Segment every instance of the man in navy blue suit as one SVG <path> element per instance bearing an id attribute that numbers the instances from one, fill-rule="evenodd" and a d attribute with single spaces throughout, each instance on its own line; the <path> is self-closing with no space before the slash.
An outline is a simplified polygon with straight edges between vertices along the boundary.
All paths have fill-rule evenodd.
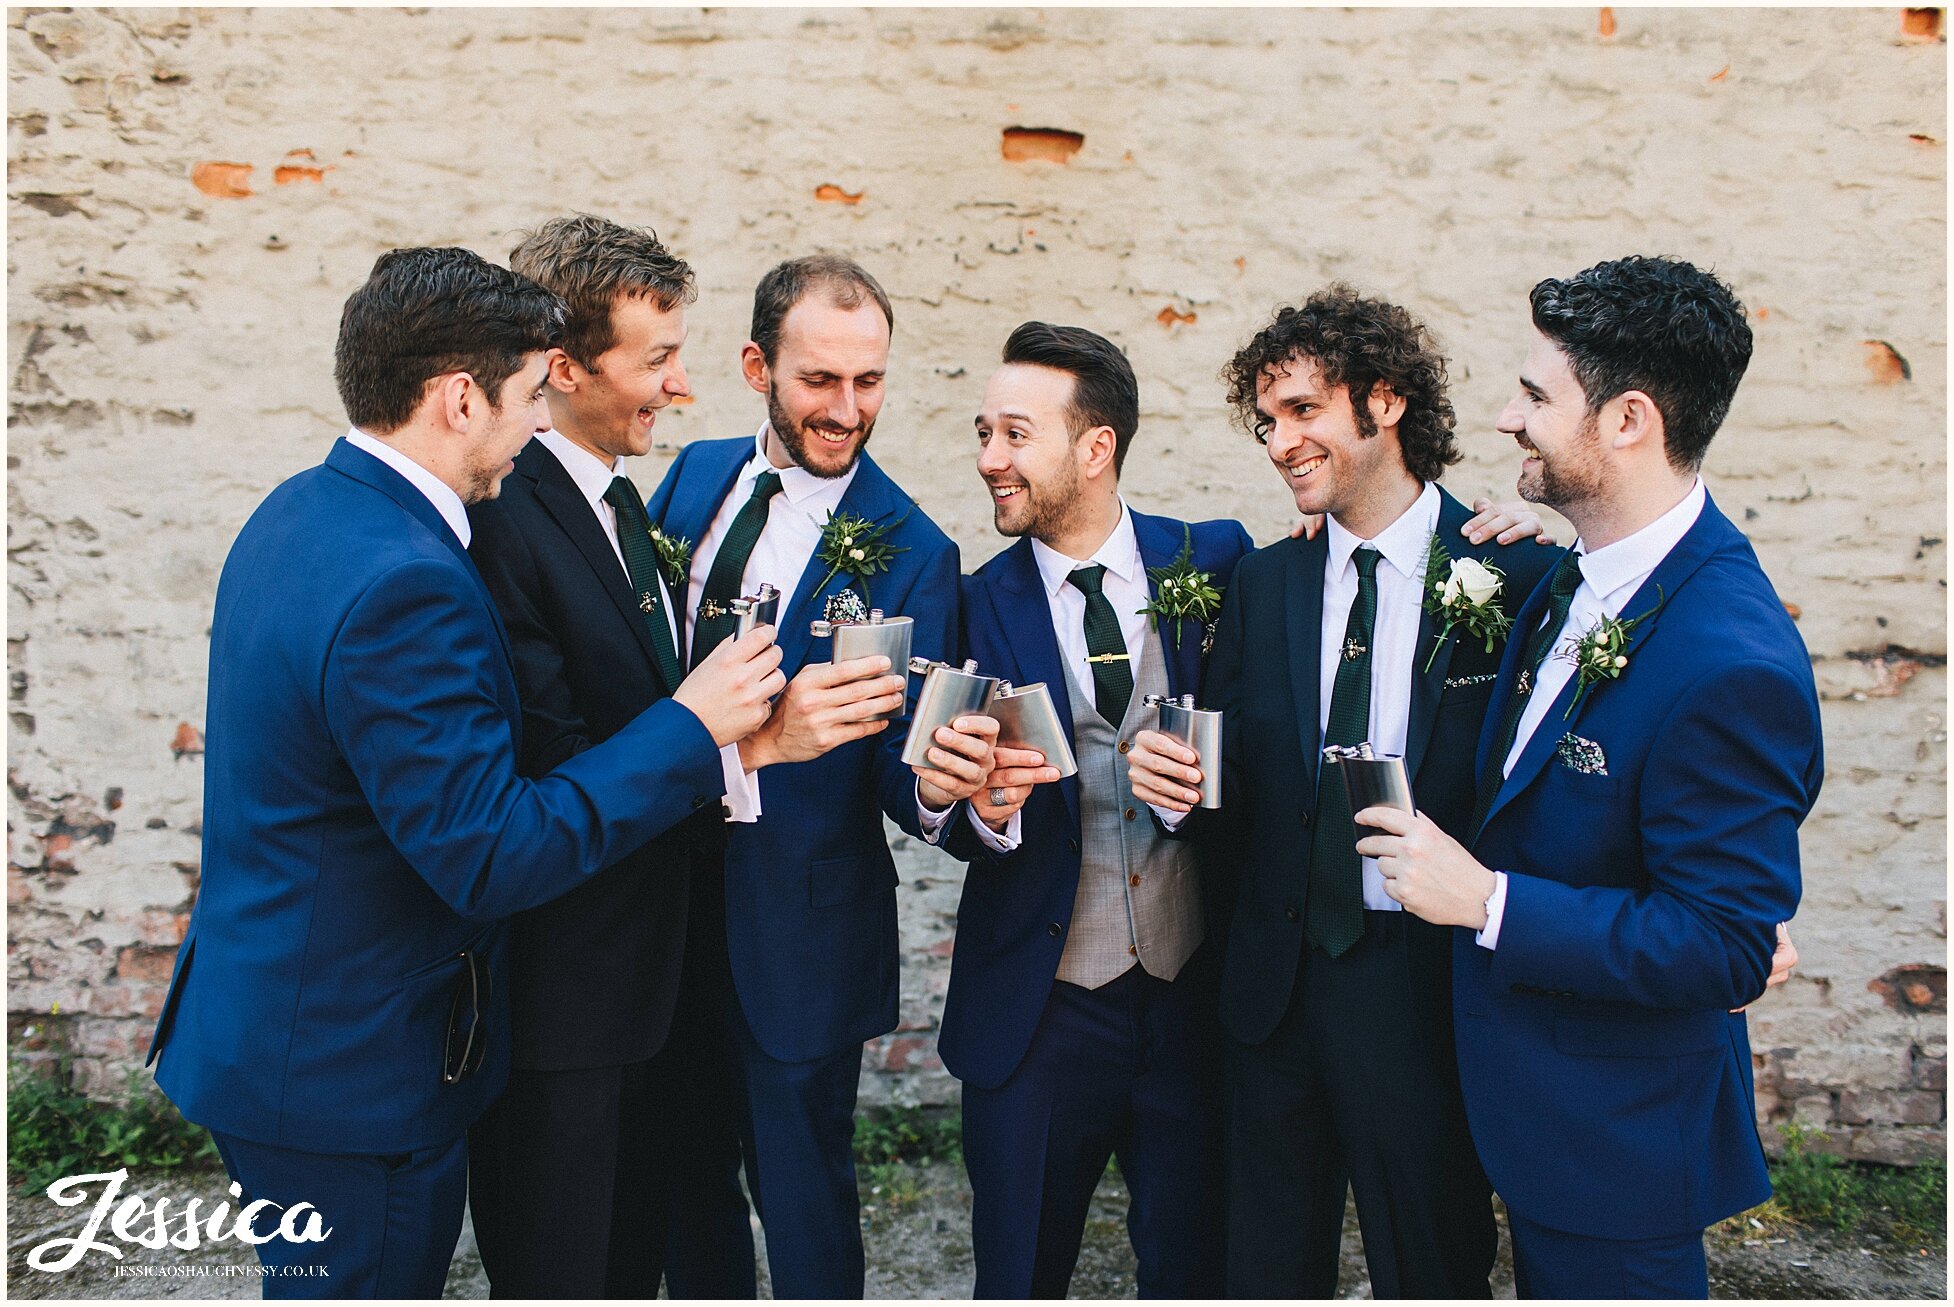
<path id="1" fill-rule="evenodd" d="M 1474 1155 L 1454 1070 L 1449 993 L 1450 933 L 1398 910 L 1375 867 L 1360 858 L 1339 768 L 1320 766 L 1322 746 L 1371 743 L 1376 753 L 1402 756 L 1417 799 L 1443 823 L 1462 830 L 1473 802 L 1473 751 L 1497 664 L 1497 641 L 1443 622 L 1426 598 L 1459 568 L 1483 587 L 1489 566 L 1505 573 L 1484 604 L 1488 617 L 1509 618 L 1552 560 L 1549 551 L 1516 541 L 1539 525 L 1469 509 L 1435 483 L 1458 455 L 1444 361 L 1423 325 L 1406 310 L 1334 285 L 1278 312 L 1225 369 L 1236 417 L 1259 439 L 1302 513 L 1328 513 L 1328 528 L 1314 540 L 1284 540 L 1244 558 L 1227 594 L 1208 671 L 1208 704 L 1225 713 L 1222 809 L 1189 813 L 1199 773 L 1193 754 L 1156 732 L 1143 732 L 1130 756 L 1136 794 L 1165 811 L 1236 884 L 1220 989 L 1226 1041 L 1227 1282 L 1232 1297 L 1334 1298 L 1346 1193 L 1354 1194 L 1373 1294 L 1384 1297 L 1485 1298 L 1497 1243 L 1487 1183 Z"/>
<path id="2" fill-rule="evenodd" d="M 439 1297 L 464 1210 L 467 1128 L 503 1088 L 510 1044 L 503 918 L 568 892 L 723 793 L 719 748 L 757 729 L 783 682 L 767 629 L 727 645 L 714 669 L 635 717 L 610 740 L 531 780 L 518 771 L 523 721 L 505 633 L 469 554 L 465 505 L 494 497 L 519 448 L 547 424 L 545 355 L 561 330 L 562 303 L 548 291 L 463 249 L 387 253 L 345 306 L 335 372 L 352 427 L 320 466 L 284 482 L 253 514 L 232 549 L 219 584 L 212 630 L 202 885 L 152 1045 L 159 1083 L 189 1119 L 207 1126 L 245 1198 L 273 1204 L 262 1230 L 275 1228 L 279 1209 L 308 1202 L 332 1231 L 321 1244 L 274 1238 L 260 1246 L 267 1296 Z"/>
<path id="3" fill-rule="evenodd" d="M 1801 894 L 1797 829 L 1816 799 L 1823 771 L 1818 701 L 1804 644 L 1743 536 L 1710 500 L 1698 471 L 1749 362 L 1752 340 L 1742 307 L 1724 283 L 1684 262 L 1632 256 L 1533 287 L 1533 335 L 1516 394 L 1498 423 L 1524 450 L 1519 491 L 1564 513 L 1580 535 L 1518 615 L 1480 741 L 1477 807 L 1463 843 L 1423 817 L 1370 808 L 1358 819 L 1383 831 L 1359 844 L 1384 870 L 1392 897 L 1430 922 L 1457 927 L 1454 974 L 1458 1059 L 1474 1141 L 1511 1221 L 1517 1286 L 1524 1297 L 1707 1297 L 1703 1228 L 1770 1196 L 1755 1120 L 1747 1032 L 1737 1009 L 1766 989 L 1776 924 L 1791 917 Z"/>
<path id="4" fill-rule="evenodd" d="M 972 1185 L 976 1297 L 1065 1297 L 1095 1186 L 1115 1156 L 1131 1195 L 1128 1220 L 1142 1297 L 1200 1298 L 1222 1289 L 1218 1032 L 1213 1013 L 1217 945 L 1191 846 L 1162 838 L 1129 791 L 1122 760 L 1137 730 L 1156 719 L 1144 696 L 1197 693 L 1208 609 L 1153 619 L 1142 611 L 1164 598 L 1156 574 L 1180 559 L 1218 588 L 1252 543 L 1236 521 L 1188 523 L 1131 511 L 1120 497 L 1117 481 L 1139 421 L 1138 386 L 1126 357 L 1111 341 L 1083 329 L 1028 321 L 1010 335 L 977 417 L 978 471 L 992 496 L 997 530 L 1018 541 L 964 581 L 965 651 L 985 673 L 1047 686 L 1080 770 L 1065 779 L 1036 752 L 999 748 L 985 789 L 931 830 L 968 864 L 940 1045 L 944 1064 L 962 1080 L 963 1150 Z"/>
<path id="5" fill-rule="evenodd" d="M 725 819 L 717 806 L 698 812 L 573 893 L 514 918 L 508 955 L 514 1061 L 507 1090 L 470 1133 L 470 1210 L 490 1288 L 497 1297 L 643 1297 L 665 1282 L 674 1298 L 754 1297 L 752 1228 L 739 1182 L 742 1119 L 733 1051 L 722 876 Z M 511 267 L 562 296 L 567 308 L 562 343 L 548 353 L 552 426 L 522 451 L 498 498 L 471 507 L 472 551 L 508 630 L 524 714 L 522 770 L 536 776 L 606 738 L 688 679 L 678 662 L 677 566 L 660 552 L 620 459 L 648 453 L 659 414 L 690 391 L 683 356 L 693 272 L 651 233 L 582 214 L 543 223 L 511 252 Z M 837 688 L 822 720 L 787 733 L 801 758 L 884 728 L 865 715 L 900 706 L 901 680 L 860 677 Z M 754 821 L 758 798 L 736 744 L 721 748 L 732 818 Z"/>
<path id="6" fill-rule="evenodd" d="M 898 1013 L 895 866 L 883 836 L 883 814 L 920 837 L 924 798 L 942 807 L 977 786 L 990 767 L 982 738 L 944 733 L 975 757 L 939 751 L 957 791 L 938 792 L 899 760 L 908 725 L 900 719 L 878 736 L 859 738 L 804 761 L 784 761 L 759 775 L 760 820 L 728 826 L 723 857 L 726 935 L 735 998 L 729 1014 L 745 1089 L 748 1182 L 764 1228 L 773 1292 L 784 1299 L 860 1297 L 864 1265 L 852 1155 L 853 1118 L 863 1042 L 895 1028 Z M 955 546 L 864 451 L 882 402 L 893 315 L 887 296 L 870 274 L 843 257 L 807 256 L 777 265 L 756 287 L 751 337 L 741 352 L 745 380 L 767 400 L 767 417 L 754 436 L 687 444 L 646 506 L 651 524 L 691 547 L 677 602 L 685 616 L 684 645 L 695 663 L 732 629 L 727 602 L 771 583 L 780 593 L 782 671 L 792 678 L 774 717 L 739 749 L 750 765 L 800 755 L 790 734 L 840 701 L 877 703 L 899 680 L 874 676 L 860 688 L 861 668 L 819 661 L 809 622 L 871 607 L 913 619 L 913 654 L 940 660 L 955 651 L 959 562 Z"/>

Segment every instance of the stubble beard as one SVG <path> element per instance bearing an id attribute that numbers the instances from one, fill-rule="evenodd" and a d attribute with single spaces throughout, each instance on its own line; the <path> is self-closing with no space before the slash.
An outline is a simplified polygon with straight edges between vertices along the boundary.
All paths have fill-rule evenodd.
<path id="1" fill-rule="evenodd" d="M 819 479 L 834 479 L 847 475 L 855 467 L 866 447 L 874 426 L 873 421 L 862 425 L 859 434 L 845 462 L 838 469 L 816 462 L 813 456 L 821 443 L 819 437 L 811 434 L 806 426 L 794 422 L 780 404 L 775 391 L 769 388 L 767 402 L 769 423 L 796 465 Z"/>

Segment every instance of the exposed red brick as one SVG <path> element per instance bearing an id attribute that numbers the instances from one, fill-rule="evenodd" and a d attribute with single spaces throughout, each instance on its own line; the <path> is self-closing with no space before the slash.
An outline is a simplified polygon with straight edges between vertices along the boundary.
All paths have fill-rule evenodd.
<path id="1" fill-rule="evenodd" d="M 1246 260 L 1245 256 L 1239 256 L 1233 261 L 1238 274 L 1245 273 L 1246 264 Z"/>
<path id="2" fill-rule="evenodd" d="M 324 168 L 313 166 L 281 164 L 275 169 L 274 180 L 276 185 L 284 185 L 300 181 L 323 182 Z"/>
<path id="3" fill-rule="evenodd" d="M 72 869 L 72 837 L 64 832 L 44 837 L 43 842 L 44 865 L 53 869 Z"/>
<path id="4" fill-rule="evenodd" d="M 114 975 L 119 980 L 130 982 L 168 983 L 175 962 L 176 948 L 144 945 L 128 945 L 118 951 Z"/>
<path id="5" fill-rule="evenodd" d="M 1929 39 L 1941 36 L 1944 11 L 1939 8 L 1904 8 L 1902 12 L 1902 31 L 1905 36 Z"/>
<path id="6" fill-rule="evenodd" d="M 1082 133 L 1056 128 L 1031 128 L 1015 126 L 1003 129 L 1001 147 L 1003 160 L 1014 162 L 1042 160 L 1064 164 L 1082 148 L 1085 139 Z"/>
<path id="7" fill-rule="evenodd" d="M 20 870 L 10 865 L 7 874 L 7 902 L 9 906 L 16 906 L 32 899 L 32 887 Z"/>
<path id="8" fill-rule="evenodd" d="M 1787 601 L 1782 601 L 1784 609 L 1791 618 L 1795 621 L 1800 619 L 1802 615 L 1802 609 L 1797 605 Z"/>
<path id="9" fill-rule="evenodd" d="M 1911 369 L 1909 361 L 1884 340 L 1869 339 L 1862 342 L 1866 350 L 1865 364 L 1872 379 L 1876 384 L 1889 385 L 1911 380 Z"/>
<path id="10" fill-rule="evenodd" d="M 205 194 L 220 198 L 242 198 L 251 196 L 253 192 L 249 184 L 253 166 L 246 163 L 208 161 L 198 163 L 193 167 L 191 179 L 194 185 Z"/>
<path id="11" fill-rule="evenodd" d="M 174 949 L 182 940 L 187 929 L 188 914 L 161 908 L 149 908 L 140 913 L 136 921 L 138 937 L 143 944 Z"/>
<path id="12" fill-rule="evenodd" d="M 1946 1010 L 1946 968 L 1934 963 L 1918 963 L 1894 968 L 1869 982 L 1867 989 L 1880 995 L 1888 1005 L 1903 1012 L 1944 1014 Z"/>
<path id="13" fill-rule="evenodd" d="M 1165 327 L 1171 328 L 1180 323 L 1193 323 L 1197 321 L 1197 315 L 1193 310 L 1182 315 L 1170 305 L 1162 308 L 1155 320 Z"/>
<path id="14" fill-rule="evenodd" d="M 309 148 L 301 147 L 287 152 L 286 159 L 299 159 L 316 160 L 316 153 Z"/>
<path id="15" fill-rule="evenodd" d="M 1753 310 L 1753 316 L 1759 320 L 1764 320 L 1769 318 L 1769 308 L 1758 307 Z"/>
<path id="16" fill-rule="evenodd" d="M 926 1053 L 929 1043 L 927 1038 L 913 1036 L 890 1039 L 884 1054 L 884 1069 L 890 1071 L 902 1071 L 920 1063 L 911 1061 Z"/>
<path id="17" fill-rule="evenodd" d="M 927 947 L 924 951 L 928 955 L 938 957 L 948 957 L 952 956 L 954 944 L 954 936 L 949 936 Z"/>
<path id="18" fill-rule="evenodd" d="M 1611 38 L 1617 33 L 1617 23 L 1612 7 L 1602 7 L 1599 11 L 1598 31 L 1603 38 Z"/>
<path id="19" fill-rule="evenodd" d="M 180 722 L 175 732 L 170 746 L 174 754 L 179 758 L 187 754 L 200 754 L 204 752 L 204 736 L 202 732 L 186 722 Z"/>
<path id="20" fill-rule="evenodd" d="M 1709 81 L 1713 83 L 1719 83 L 1726 80 L 1731 67 L 1727 64 L 1717 72 L 1709 77 Z"/>
<path id="21" fill-rule="evenodd" d="M 1940 143 L 1937 138 L 1925 133 L 1911 133 L 1908 138 L 1913 142 L 1926 146 L 1935 146 Z"/>
<path id="22" fill-rule="evenodd" d="M 849 193 L 836 184 L 824 183 L 814 190 L 814 199 L 823 202 L 835 202 L 851 206 L 859 204 L 864 197 L 865 192 Z"/>

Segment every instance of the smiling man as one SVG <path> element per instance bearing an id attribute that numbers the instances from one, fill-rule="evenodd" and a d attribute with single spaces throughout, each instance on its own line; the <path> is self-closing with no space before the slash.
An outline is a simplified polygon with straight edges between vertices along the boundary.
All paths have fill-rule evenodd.
<path id="1" fill-rule="evenodd" d="M 903 705 L 904 677 L 880 658 L 835 665 L 817 660 L 810 620 L 873 607 L 913 618 L 913 653 L 924 658 L 949 658 L 957 634 L 957 548 L 865 452 L 883 401 L 893 316 L 887 295 L 866 271 L 843 257 L 817 255 L 787 261 L 768 272 L 755 290 L 751 337 L 741 351 L 744 379 L 766 400 L 767 418 L 753 437 L 695 442 L 683 448 L 647 508 L 667 538 L 693 542 L 681 595 L 689 647 L 695 663 L 734 630 L 728 602 L 770 582 L 780 593 L 782 668 L 792 679 L 773 720 L 740 748 L 751 765 L 784 758 L 758 777 L 763 810 L 758 822 L 729 825 L 722 857 L 726 939 L 735 996 L 726 1013 L 744 1083 L 749 1185 L 763 1224 L 774 1294 L 783 1298 L 861 1297 L 865 1273 L 852 1153 L 853 1118 L 863 1043 L 897 1025 L 896 870 L 882 832 L 885 813 L 912 835 L 921 835 L 918 777 L 899 759 L 908 722 L 871 720 Z M 989 769 L 988 746 L 970 739 L 971 759 L 939 754 L 956 789 L 922 791 L 941 808 L 975 789 Z"/>
<path id="2" fill-rule="evenodd" d="M 1424 603 L 1437 551 L 1505 573 L 1490 608 L 1509 617 L 1553 560 L 1544 548 L 1499 543 L 1538 531 L 1537 519 L 1488 540 L 1486 522 L 1434 483 L 1458 456 L 1444 360 L 1423 325 L 1406 310 L 1334 285 L 1279 313 L 1229 362 L 1225 375 L 1238 420 L 1259 439 L 1300 512 L 1330 517 L 1315 540 L 1284 540 L 1244 558 L 1227 593 L 1208 670 L 1207 706 L 1225 713 L 1222 809 L 1194 812 L 1195 755 L 1158 732 L 1142 732 L 1129 758 L 1135 793 L 1210 848 L 1205 866 L 1230 869 L 1239 882 L 1221 977 L 1228 1162 L 1227 1285 L 1232 1297 L 1335 1298 L 1345 1193 L 1354 1190 L 1373 1293 L 1380 1297 L 1487 1297 L 1496 1241 L 1488 1188 L 1468 1137 L 1452 1053 L 1449 934 L 1399 910 L 1373 864 L 1360 858 L 1339 768 L 1320 766 L 1322 747 L 1369 742 L 1379 754 L 1403 755 L 1419 804 L 1458 829 L 1472 809 L 1472 752 L 1498 660 L 1481 639 L 1444 627 Z"/>
<path id="3" fill-rule="evenodd" d="M 1682 261 L 1632 256 L 1538 283 L 1531 293 L 1533 332 L 1516 394 L 1498 423 L 1524 450 L 1519 490 L 1564 512 L 1580 536 L 1516 619 L 1480 744 L 1476 809 L 1466 827 L 1374 808 L 1363 819 L 1383 832 L 1364 839 L 1397 903 L 1456 934 L 1454 978 L 1460 1072 L 1479 1156 L 1507 1208 L 1522 1298 L 1707 1297 L 1703 1229 L 1770 1196 L 1755 1120 L 1748 1035 L 1735 1009 L 1758 998 L 1771 977 L 1777 924 L 1790 918 L 1801 893 L 1797 829 L 1815 801 L 1823 772 L 1818 699 L 1805 646 L 1745 538 L 1712 502 L 1698 472 L 1751 359 L 1752 338 L 1741 303 L 1721 280 Z"/>
<path id="4" fill-rule="evenodd" d="M 246 1202 L 274 1203 L 258 1233 L 270 1235 L 280 1209 L 307 1202 L 331 1231 L 323 1243 L 263 1242 L 265 1296 L 439 1298 L 465 1206 L 468 1127 L 500 1093 L 510 1064 L 505 918 L 575 889 L 721 792 L 720 747 L 754 731 L 783 682 L 764 631 L 733 643 L 692 683 L 620 724 L 613 738 L 537 773 L 520 769 L 521 701 L 504 629 L 469 555 L 468 505 L 494 498 L 521 446 L 550 425 L 543 395 L 564 306 L 549 290 L 460 248 L 387 252 L 344 308 L 335 376 L 352 427 L 322 464 L 278 486 L 244 526 L 220 577 L 211 637 L 202 883 L 152 1045 L 159 1084 L 189 1119 L 208 1127 Z"/>

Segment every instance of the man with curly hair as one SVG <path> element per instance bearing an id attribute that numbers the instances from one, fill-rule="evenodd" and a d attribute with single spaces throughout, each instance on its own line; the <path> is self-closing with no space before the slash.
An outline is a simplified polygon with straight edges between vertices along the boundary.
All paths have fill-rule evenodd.
<path id="1" fill-rule="evenodd" d="M 1406 310 L 1335 284 L 1278 313 L 1224 369 L 1231 404 L 1305 514 L 1328 514 L 1328 528 L 1313 539 L 1286 539 L 1245 557 L 1227 591 L 1207 672 L 1206 704 L 1225 713 L 1222 808 L 1198 810 L 1196 755 L 1158 732 L 1141 732 L 1129 757 L 1133 790 L 1173 826 L 1206 846 L 1206 867 L 1236 880 L 1221 980 L 1227 1144 L 1227 1288 L 1232 1297 L 1334 1298 L 1346 1190 L 1354 1189 L 1373 1292 L 1379 1297 L 1485 1298 L 1497 1244 L 1488 1184 L 1475 1156 L 1458 1089 L 1451 1028 L 1450 931 L 1401 911 L 1371 860 L 1361 858 L 1339 767 L 1319 766 L 1324 746 L 1369 743 L 1378 755 L 1403 755 L 1419 805 L 1449 829 L 1462 829 L 1473 807 L 1474 747 L 1498 666 L 1499 646 L 1444 622 L 1426 603 L 1427 592 L 1466 560 L 1504 575 L 1482 610 L 1508 619 L 1554 560 L 1551 552 L 1512 542 L 1539 531 L 1537 519 L 1492 537 L 1483 519 L 1434 483 L 1457 459 L 1445 363 L 1425 326 Z"/>

